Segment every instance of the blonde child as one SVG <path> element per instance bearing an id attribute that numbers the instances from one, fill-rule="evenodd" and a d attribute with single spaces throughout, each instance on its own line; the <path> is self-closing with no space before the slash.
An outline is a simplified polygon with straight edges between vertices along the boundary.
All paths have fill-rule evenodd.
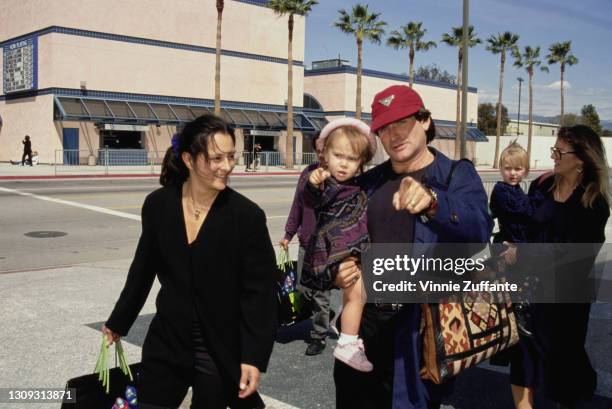
<path id="1" fill-rule="evenodd" d="M 518 243 L 525 242 L 529 220 L 533 213 L 533 208 L 527 195 L 521 188 L 521 183 L 529 172 L 529 162 L 527 153 L 523 147 L 514 141 L 503 150 L 500 156 L 500 171 L 503 181 L 497 182 L 491 195 L 490 207 L 493 217 L 498 219 L 499 231 L 494 237 L 494 242 L 499 243 L 505 242 Z"/>
<path id="2" fill-rule="evenodd" d="M 528 174 L 529 170 L 529 162 L 528 155 L 524 148 L 514 141 L 502 151 L 500 158 L 500 171 L 503 181 L 497 182 L 491 195 L 490 207 L 493 217 L 498 218 L 499 232 L 494 235 L 494 243 L 521 243 L 526 242 L 529 225 L 534 211 L 534 207 L 528 196 L 521 188 L 521 183 Z M 509 362 L 511 367 L 510 374 L 511 389 L 516 409 L 533 408 L 533 395 L 529 388 L 524 387 L 525 371 L 532 364 L 524 364 L 531 361 L 534 351 L 533 342 L 529 339 L 532 335 L 531 311 L 529 303 L 519 301 L 529 299 L 538 280 L 523 276 L 524 281 L 522 285 L 523 293 L 514 299 L 517 315 L 521 342 L 510 350 L 490 360 L 495 365 L 507 365 Z M 521 272 L 512 270 L 512 274 L 519 276 Z"/>
<path id="3" fill-rule="evenodd" d="M 330 122 L 321 132 L 319 140 L 324 147 L 325 167 L 314 170 L 310 175 L 305 191 L 305 203 L 313 207 L 315 211 L 316 227 L 306 249 L 301 281 L 303 285 L 318 290 L 327 290 L 333 287 L 340 263 L 352 256 L 360 257 L 363 244 L 368 243 L 366 211 L 367 207 L 367 197 L 357 184 L 355 179 L 363 170 L 363 166 L 371 160 L 376 150 L 376 141 L 367 124 L 355 119 L 345 118 Z M 365 354 L 362 340 L 357 337 L 365 298 L 363 283 L 360 278 L 343 291 L 343 311 L 341 317 L 341 334 L 334 352 L 334 357 L 357 370 L 367 372 L 373 369 Z"/>

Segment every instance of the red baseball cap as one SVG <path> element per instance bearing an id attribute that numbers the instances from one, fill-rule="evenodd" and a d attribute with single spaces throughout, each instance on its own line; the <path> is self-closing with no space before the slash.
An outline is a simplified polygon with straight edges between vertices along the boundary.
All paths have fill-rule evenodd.
<path id="1" fill-rule="evenodd" d="M 371 105 L 371 112 L 372 118 L 371 127 L 371 131 L 375 133 L 384 126 L 410 116 L 418 112 L 424 105 L 422 100 L 418 93 L 408 86 L 402 85 L 393 85 L 376 94 Z"/>

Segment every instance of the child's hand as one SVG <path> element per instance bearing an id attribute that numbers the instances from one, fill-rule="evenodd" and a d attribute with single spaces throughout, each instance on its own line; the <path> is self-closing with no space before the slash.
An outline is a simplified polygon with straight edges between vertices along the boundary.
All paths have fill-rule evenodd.
<path id="1" fill-rule="evenodd" d="M 335 280 L 335 284 L 340 288 L 346 289 L 354 285 L 358 281 L 362 274 L 361 270 L 357 262 L 357 258 L 353 257 L 347 257 L 339 266 L 338 273 Z"/>
<path id="2" fill-rule="evenodd" d="M 507 265 L 512 265 L 516 264 L 517 260 L 517 251 L 516 246 L 504 240 L 503 245 L 507 247 L 507 248 L 504 252 L 500 253 L 500 256 L 503 257 Z"/>
<path id="3" fill-rule="evenodd" d="M 310 184 L 316 187 L 320 187 L 322 185 L 325 180 L 331 176 L 330 172 L 329 172 L 322 168 L 317 168 L 310 174 L 309 181 Z"/>

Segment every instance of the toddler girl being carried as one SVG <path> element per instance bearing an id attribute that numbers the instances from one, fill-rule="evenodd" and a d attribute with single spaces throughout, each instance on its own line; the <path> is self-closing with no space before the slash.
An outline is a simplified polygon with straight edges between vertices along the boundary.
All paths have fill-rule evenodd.
<path id="1" fill-rule="evenodd" d="M 367 197 L 356 182 L 356 176 L 363 172 L 364 165 L 371 160 L 376 151 L 376 141 L 367 124 L 353 118 L 344 118 L 330 122 L 321 132 L 318 143 L 323 145 L 326 167 L 316 169 L 311 173 L 305 191 L 305 203 L 315 209 L 316 228 L 307 246 L 301 280 L 302 284 L 316 290 L 328 290 L 333 288 L 340 263 L 351 257 L 359 258 L 363 245 L 369 242 L 366 217 Z M 334 352 L 334 357 L 357 370 L 367 372 L 373 369 L 365 354 L 362 340 L 357 337 L 365 299 L 365 292 L 361 277 L 349 287 L 343 290 L 343 308 L 341 318 L 341 334 Z"/>

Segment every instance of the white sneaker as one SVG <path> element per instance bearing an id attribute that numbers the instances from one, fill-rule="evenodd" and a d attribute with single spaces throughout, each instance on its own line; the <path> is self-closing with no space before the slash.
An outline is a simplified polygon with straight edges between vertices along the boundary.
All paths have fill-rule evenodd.
<path id="1" fill-rule="evenodd" d="M 361 372 L 369 372 L 373 370 L 373 365 L 366 357 L 362 339 L 357 339 L 359 340 L 343 345 L 337 344 L 334 350 L 333 355 L 336 359 Z"/>

